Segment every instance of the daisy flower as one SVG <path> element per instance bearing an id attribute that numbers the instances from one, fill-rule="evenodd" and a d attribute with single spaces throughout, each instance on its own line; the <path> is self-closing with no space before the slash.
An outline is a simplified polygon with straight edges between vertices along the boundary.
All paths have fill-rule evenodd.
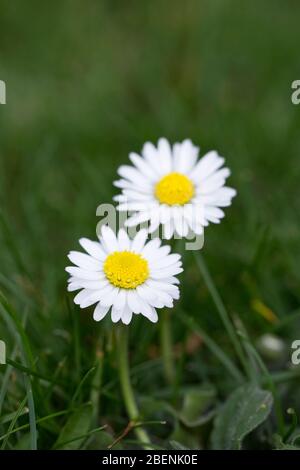
<path id="1" fill-rule="evenodd" d="M 122 189 L 122 193 L 114 198 L 119 204 L 117 208 L 120 211 L 133 211 L 132 215 L 126 220 L 125 225 L 131 227 L 146 222 L 150 225 L 148 229 L 151 234 L 162 224 L 164 231 L 164 238 L 169 239 L 176 233 L 181 237 L 187 237 L 190 232 L 200 236 L 203 232 L 203 228 L 211 222 L 218 223 L 225 216 L 221 207 L 229 206 L 236 193 L 234 189 L 225 186 L 226 179 L 230 174 L 230 169 L 222 167 L 225 160 L 215 151 L 211 151 L 198 160 L 199 149 L 188 139 L 180 143 L 175 143 L 172 148 L 166 138 L 161 138 L 158 142 L 157 149 L 152 143 L 146 142 L 140 155 L 131 152 L 129 157 L 134 166 L 124 165 L 120 166 L 118 170 L 121 179 L 114 182 L 115 186 Z"/>
<path id="2" fill-rule="evenodd" d="M 75 266 L 66 267 L 66 271 L 70 274 L 68 286 L 69 291 L 81 290 L 74 298 L 74 302 L 84 308 L 96 304 L 93 317 L 97 321 L 101 321 L 110 310 L 113 323 L 121 321 L 125 324 L 129 324 L 133 314 L 141 314 L 153 322 L 157 322 L 158 318 L 156 309 L 173 306 L 173 300 L 179 298 L 178 280 L 175 276 L 183 271 L 180 254 L 170 254 L 170 246 L 161 246 L 161 240 L 157 238 L 147 242 L 147 230 L 141 229 L 131 241 L 125 230 L 121 228 L 116 237 L 112 229 L 107 226 L 102 226 L 99 242 L 93 241 L 83 237 L 78 241 L 87 254 L 71 250 L 68 257 Z"/>

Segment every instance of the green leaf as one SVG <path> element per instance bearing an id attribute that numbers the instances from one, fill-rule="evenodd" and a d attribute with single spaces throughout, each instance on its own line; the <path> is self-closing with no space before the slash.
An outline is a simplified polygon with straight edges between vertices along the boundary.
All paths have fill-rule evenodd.
<path id="1" fill-rule="evenodd" d="M 30 450 L 30 432 L 23 434 L 18 440 L 16 444 L 13 448 L 15 450 Z"/>
<path id="2" fill-rule="evenodd" d="M 284 443 L 281 436 L 276 434 L 275 436 L 274 434 L 274 440 L 275 448 L 278 450 L 300 450 L 300 447 L 294 446 L 296 445 Z"/>
<path id="3" fill-rule="evenodd" d="M 55 449 L 74 450 L 79 449 L 89 431 L 92 417 L 92 407 L 90 404 L 76 411 L 70 416 L 62 430 L 54 446 Z"/>
<path id="4" fill-rule="evenodd" d="M 219 414 L 216 418 L 214 424 L 214 429 L 212 435 L 212 445 L 213 449 L 241 449 L 243 438 L 265 421 L 271 411 L 273 400 L 272 394 L 268 391 L 263 390 L 254 385 L 246 385 L 240 387 L 231 394 L 221 409 Z"/>
<path id="5" fill-rule="evenodd" d="M 86 448 L 88 450 L 107 450 L 110 444 L 111 445 L 115 439 L 111 434 L 105 430 L 104 430 L 94 435 L 94 439 L 90 442 Z M 113 450 L 122 450 L 123 448 L 122 441 L 119 441 L 121 442 L 115 444 L 113 448 Z"/>
<path id="6" fill-rule="evenodd" d="M 194 434 L 193 430 L 185 427 L 180 424 L 180 422 L 176 422 L 175 427 L 170 437 L 169 437 L 171 445 L 174 446 L 174 442 L 179 443 L 183 447 L 190 450 L 200 450 L 201 448 L 199 441 L 199 437 L 198 436 Z"/>
<path id="7" fill-rule="evenodd" d="M 172 440 L 171 439 L 170 444 L 172 448 L 172 449 L 177 450 L 191 450 L 189 449 L 180 443 L 174 440 Z"/>
<path id="8" fill-rule="evenodd" d="M 5 438 L 2 443 L 1 448 L 1 450 L 5 449 L 6 446 L 9 438 L 10 432 L 14 429 L 16 422 L 17 424 L 18 419 L 22 414 L 24 411 L 24 409 L 26 402 L 27 397 L 25 397 L 20 404 L 13 418 L 10 423 L 8 430 L 8 432 Z"/>
<path id="9" fill-rule="evenodd" d="M 201 425 L 205 423 L 211 419 L 214 415 L 215 411 L 209 408 L 215 401 L 216 397 L 216 393 L 215 388 L 209 385 L 202 385 L 202 386 L 188 390 L 184 395 L 182 410 L 179 414 L 179 419 L 185 426 L 190 427 L 196 427 Z"/>

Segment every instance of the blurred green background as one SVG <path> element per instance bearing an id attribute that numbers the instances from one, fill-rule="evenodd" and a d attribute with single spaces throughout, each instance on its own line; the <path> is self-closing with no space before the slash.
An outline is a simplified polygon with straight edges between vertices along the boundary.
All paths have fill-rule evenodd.
<path id="1" fill-rule="evenodd" d="M 214 148 L 224 155 L 232 173 L 229 184 L 239 190 L 221 225 L 207 228 L 203 253 L 215 283 L 231 314 L 239 316 L 255 343 L 266 331 L 278 334 L 288 351 L 292 339 L 300 339 L 299 320 L 300 251 L 299 247 L 300 107 L 291 103 L 291 82 L 299 78 L 299 33 L 300 3 L 295 0 L 274 0 L 241 2 L 237 0 L 153 1 L 147 2 L 56 0 L 50 2 L 1 0 L 0 31 L 0 77 L 7 85 L 7 104 L 0 106 L 0 193 L 1 215 L 0 253 L 0 282 L 1 290 L 23 324 L 32 353 L 34 367 L 46 377 L 59 375 L 68 383 L 58 391 L 39 382 L 35 398 L 36 413 L 39 418 L 66 408 L 85 372 L 93 365 L 103 330 L 109 331 L 110 323 L 95 324 L 88 310 L 78 312 L 66 292 L 66 252 L 77 247 L 79 236 L 95 237 L 96 206 L 109 201 L 115 192 L 112 185 L 118 165 L 128 162 L 129 151 L 139 151 L 145 141 L 165 136 L 172 142 L 188 137 L 205 152 Z M 233 357 L 231 346 L 192 256 L 187 255 L 182 284 L 182 306 Z M 132 362 L 136 365 L 158 361 L 157 369 L 146 373 L 143 368 L 134 378 L 138 389 L 155 397 L 161 380 L 156 327 L 139 318 L 135 318 L 131 331 Z M 220 398 L 234 387 L 225 372 L 201 343 L 192 354 L 182 353 L 178 366 L 181 385 L 209 379 L 217 385 Z M 100 423 L 109 423 L 115 434 L 127 423 L 118 395 L 113 347 L 109 351 L 104 362 L 104 383 L 110 384 L 110 393 L 104 392 Z M 25 393 L 20 371 L 12 370 L 17 376 L 6 385 L 3 409 L 6 414 L 15 412 Z M 40 448 L 52 448 L 64 420 L 39 430 Z M 12 358 L 16 339 L 1 317 L 0 338 L 7 340 L 8 356 Z M 282 396 L 288 406 L 300 407 L 296 384 L 282 389 Z M 174 317 L 174 334 L 179 349 L 189 338 L 190 334 Z M 11 446 L 27 447 L 28 429 L 10 438 Z M 289 367 L 288 353 L 269 368 L 283 370 Z M 83 404 L 90 391 L 86 381 L 78 396 Z"/>

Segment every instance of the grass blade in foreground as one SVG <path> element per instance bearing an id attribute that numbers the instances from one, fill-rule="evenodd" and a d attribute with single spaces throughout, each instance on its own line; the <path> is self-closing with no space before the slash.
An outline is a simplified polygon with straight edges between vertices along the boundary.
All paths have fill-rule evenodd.
<path id="1" fill-rule="evenodd" d="M 232 376 L 234 379 L 241 383 L 243 379 L 243 377 L 239 370 L 232 361 L 223 351 L 216 343 L 193 319 L 188 316 L 184 311 L 177 309 L 176 311 L 178 319 L 188 327 L 192 331 L 197 333 L 204 341 L 206 345 L 210 350 L 219 360 L 224 366 Z"/>
<path id="2" fill-rule="evenodd" d="M 1 293 L 0 294 L 0 302 L 2 309 L 2 313 L 7 324 L 13 335 L 16 335 L 21 351 L 21 357 L 26 367 L 29 363 L 31 367 L 34 367 L 34 363 L 29 341 L 25 331 L 21 322 L 18 318 L 14 310 Z M 29 376 L 25 376 L 25 381 L 29 412 L 30 434 L 30 444 L 31 450 L 37 450 L 37 437 L 36 420 L 35 407 L 32 388 L 31 380 Z"/>
<path id="3" fill-rule="evenodd" d="M 251 372 L 249 372 L 249 369 L 245 355 L 240 343 L 234 327 L 232 323 L 228 313 L 218 292 L 208 270 L 203 258 L 201 254 L 197 252 L 198 253 L 194 253 L 196 263 L 205 281 L 207 287 L 218 311 L 221 319 L 222 320 L 236 352 L 236 353 L 248 376 L 251 378 Z"/>

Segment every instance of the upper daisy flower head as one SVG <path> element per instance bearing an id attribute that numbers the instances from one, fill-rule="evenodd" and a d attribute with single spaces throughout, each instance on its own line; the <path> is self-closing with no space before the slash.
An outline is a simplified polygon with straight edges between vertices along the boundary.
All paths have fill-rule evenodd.
<path id="1" fill-rule="evenodd" d="M 71 251 L 68 256 L 71 262 L 77 266 L 66 267 L 66 271 L 71 275 L 68 286 L 69 291 L 81 290 L 74 298 L 74 302 L 82 308 L 97 304 L 94 313 L 94 319 L 99 322 L 110 310 L 112 322 L 117 322 L 121 320 L 124 324 L 129 324 L 133 314 L 142 314 L 154 323 L 158 320 L 156 309 L 173 306 L 173 300 L 179 298 L 178 280 L 175 276 L 183 271 L 180 254 L 170 254 L 171 246 L 161 246 L 161 240 L 157 238 L 147 242 L 147 231 L 142 228 L 131 241 L 124 229 L 120 229 L 117 235 L 107 226 L 102 226 L 99 242 L 93 241 L 82 237 L 79 242 L 87 254 L 75 251 Z"/>
<path id="2" fill-rule="evenodd" d="M 120 166 L 118 170 L 121 179 L 114 182 L 115 186 L 122 189 L 122 193 L 114 198 L 119 204 L 117 208 L 121 211 L 133 211 L 133 215 L 126 220 L 125 225 L 131 227 L 148 221 L 150 233 L 154 232 L 161 224 L 164 229 L 164 238 L 169 239 L 176 233 L 181 237 L 186 237 L 191 232 L 199 235 L 203 233 L 203 228 L 211 222 L 218 223 L 225 216 L 221 207 L 229 206 L 236 193 L 234 189 L 225 186 L 225 182 L 230 173 L 228 168 L 223 167 L 224 159 L 215 151 L 211 151 L 198 160 L 199 149 L 188 138 L 181 143 L 174 143 L 173 148 L 165 138 L 160 138 L 156 147 L 150 142 L 145 143 L 140 156 L 135 153 L 130 153 L 129 157 L 134 166 L 124 165 Z"/>

